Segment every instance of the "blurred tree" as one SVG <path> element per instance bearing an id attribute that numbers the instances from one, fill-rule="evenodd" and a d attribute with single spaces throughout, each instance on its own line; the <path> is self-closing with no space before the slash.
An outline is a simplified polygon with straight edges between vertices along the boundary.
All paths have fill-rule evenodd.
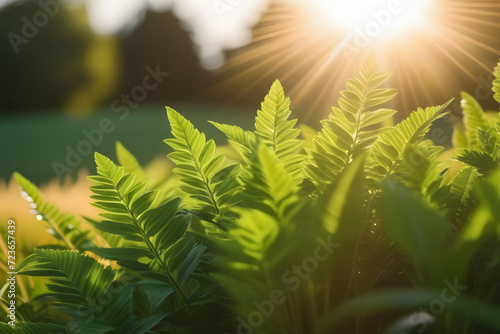
<path id="1" fill-rule="evenodd" d="M 188 32 L 184 30 L 178 19 L 170 12 L 159 13 L 148 11 L 142 23 L 127 35 L 120 40 L 123 65 L 123 77 L 119 91 L 124 93 L 130 91 L 132 87 L 142 84 L 144 77 L 147 73 L 145 68 L 149 66 L 154 69 L 158 66 L 161 71 L 170 73 L 168 78 L 155 89 L 149 92 L 145 103 L 158 102 L 165 104 L 167 100 L 196 100 L 201 92 L 210 85 L 211 75 L 199 65 L 199 60 Z"/>

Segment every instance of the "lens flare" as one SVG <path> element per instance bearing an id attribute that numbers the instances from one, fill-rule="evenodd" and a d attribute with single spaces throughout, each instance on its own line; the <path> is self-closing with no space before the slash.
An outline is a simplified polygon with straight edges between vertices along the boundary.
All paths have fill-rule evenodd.
<path id="1" fill-rule="evenodd" d="M 410 30 L 425 29 L 430 28 L 430 22 L 428 18 L 429 11 L 436 0 L 357 0 L 343 1 L 321 0 L 311 0 L 307 1 L 298 1 L 309 12 L 315 22 L 321 25 L 326 29 L 338 29 L 341 27 L 349 30 L 351 34 L 360 33 L 373 37 L 378 40 L 392 36 L 404 34 Z"/>
<path id="2" fill-rule="evenodd" d="M 399 117 L 407 115 L 418 107 L 441 104 L 452 97 L 458 97 L 461 89 L 475 93 L 481 99 L 491 98 L 491 71 L 498 61 L 500 54 L 500 4 L 498 0 L 387 0 L 383 1 L 351 0 L 271 0 L 269 8 L 259 24 L 254 28 L 252 44 L 230 55 L 222 80 L 210 91 L 232 97 L 230 101 L 243 100 L 254 93 L 260 97 L 276 78 L 280 79 L 288 95 L 292 98 L 294 111 L 305 121 L 313 122 L 324 117 L 337 102 L 339 91 L 345 88 L 345 80 L 356 75 L 359 65 L 367 54 L 374 49 L 377 53 L 382 67 L 394 71 L 388 84 L 400 91 L 392 102 L 391 107 L 400 111 Z"/>

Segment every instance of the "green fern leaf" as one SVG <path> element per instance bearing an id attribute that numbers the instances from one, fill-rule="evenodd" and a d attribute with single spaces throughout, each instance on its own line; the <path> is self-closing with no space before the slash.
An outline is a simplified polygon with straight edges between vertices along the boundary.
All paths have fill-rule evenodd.
<path id="1" fill-rule="evenodd" d="M 262 144 L 258 150 L 256 158 L 252 161 L 247 173 L 243 178 L 245 192 L 244 190 L 243 194 L 244 202 L 243 206 L 248 206 L 259 209 L 278 218 L 283 219 L 291 212 L 292 207 L 297 205 L 298 199 L 298 191 L 299 189 L 297 181 L 266 145 Z"/>
<path id="2" fill-rule="evenodd" d="M 268 146 L 283 164 L 286 170 L 296 177 L 301 178 L 303 166 L 302 162 L 305 156 L 297 152 L 303 141 L 296 138 L 300 135 L 301 130 L 294 128 L 297 120 L 288 120 L 291 114 L 290 105 L 290 99 L 286 97 L 282 86 L 280 82 L 276 80 L 261 105 L 261 109 L 257 111 L 257 116 L 255 119 L 255 135 L 259 138 L 260 142 Z"/>
<path id="3" fill-rule="evenodd" d="M 233 311 L 239 316 L 246 317 L 255 310 L 254 301 L 259 301 L 269 298 L 269 293 L 275 289 L 286 291 L 281 277 L 285 271 L 283 265 L 283 254 L 294 254 L 289 242 L 285 244 L 285 240 L 279 237 L 280 231 L 278 220 L 260 210 L 237 211 L 240 217 L 233 228 L 228 231 L 229 239 L 214 239 L 221 253 L 213 259 L 213 263 L 219 270 L 213 274 L 214 279 L 228 292 L 231 298 Z M 287 312 L 285 307 L 275 308 L 274 316 L 267 319 L 259 328 L 258 333 L 269 333 L 274 332 L 287 333 L 293 330 L 293 324 L 279 322 Z"/>
<path id="4" fill-rule="evenodd" d="M 70 249 L 74 250 L 81 249 L 85 249 L 94 246 L 88 230 L 83 232 L 80 228 L 80 222 L 72 213 L 61 213 L 59 209 L 54 205 L 45 201 L 36 186 L 17 172 L 14 173 L 14 177 L 22 189 L 24 198 L 31 203 L 32 211 L 37 217 L 37 219 L 46 221 L 50 226 L 54 236 Z"/>
<path id="5" fill-rule="evenodd" d="M 457 160 L 476 168 L 477 168 L 480 173 L 486 175 L 499 166 L 499 162 L 494 159 L 490 154 L 482 152 L 471 150 L 467 150 L 463 149 L 465 150 L 460 150 L 458 155 L 456 158 Z"/>
<path id="6" fill-rule="evenodd" d="M 134 284 L 124 284 L 114 280 L 115 272 L 109 267 L 105 267 L 92 258 L 70 251 L 57 251 L 36 249 L 34 254 L 22 261 L 17 269 L 19 275 L 38 276 L 47 277 L 51 280 L 46 286 L 49 291 L 47 295 L 55 300 L 57 306 L 63 308 L 66 314 L 73 318 L 68 328 L 73 332 L 105 334 L 111 331 L 118 333 L 130 332 L 130 328 L 146 328 L 142 331 L 134 331 L 134 333 L 144 333 L 160 321 L 165 315 L 148 316 L 144 319 L 136 319 L 132 313 L 133 307 L 132 293 L 134 289 Z M 44 329 L 45 324 L 33 325 L 26 325 L 31 330 Z M 167 293 L 172 293 L 173 289 L 169 289 Z"/>
<path id="7" fill-rule="evenodd" d="M 115 276 L 114 271 L 109 267 L 105 267 L 92 258 L 73 251 L 56 251 L 48 249 L 35 249 L 34 253 L 22 261 L 18 266 L 17 271 L 19 275 L 50 277 L 50 283 L 45 285 L 54 299 L 70 313 L 84 312 L 90 315 L 86 328 L 98 328 L 102 331 L 93 331 L 97 333 L 105 333 L 113 328 L 106 320 L 104 316 L 103 307 L 99 305 L 99 301 L 105 296 Z"/>
<path id="8" fill-rule="evenodd" d="M 500 61 L 495 68 L 493 73 L 495 78 L 493 81 L 493 90 L 495 94 L 494 95 L 495 100 L 500 103 Z"/>
<path id="9" fill-rule="evenodd" d="M 199 255 L 202 247 L 198 247 L 191 237 L 185 235 L 191 216 L 179 212 L 181 199 L 176 198 L 160 203 L 156 200 L 157 192 L 144 192 L 145 184 L 136 180 L 134 175 L 124 173 L 124 168 L 116 166 L 112 161 L 97 152 L 95 156 L 98 175 L 88 177 L 97 184 L 90 188 L 96 194 L 91 197 L 95 200 L 92 204 L 106 211 L 100 214 L 105 220 L 96 226 L 110 233 L 119 234 L 129 240 L 136 242 L 136 248 L 123 250 L 129 255 L 135 252 L 136 256 L 127 256 L 117 250 L 105 249 L 95 249 L 96 253 L 112 260 L 116 260 L 120 264 L 133 270 L 144 271 L 149 268 L 156 279 L 161 277 L 175 288 L 177 295 L 186 306 L 193 311 L 193 315 L 204 324 L 204 320 L 193 308 L 187 295 L 195 292 L 198 286 L 193 280 L 186 281 L 196 268 L 199 263 Z"/>
<path id="10" fill-rule="evenodd" d="M 95 201 L 91 204 L 102 209 L 106 212 L 100 214 L 105 220 L 95 225 L 106 232 L 117 234 L 128 240 L 137 242 L 137 247 L 148 253 L 150 258 L 162 263 L 166 260 L 162 255 L 161 249 L 166 249 L 171 246 L 184 235 L 187 225 L 182 216 L 177 215 L 180 204 L 180 199 L 176 198 L 160 204 L 156 203 L 157 192 L 144 192 L 145 184 L 136 180 L 134 175 L 124 173 L 124 168 L 116 166 L 112 161 L 97 152 L 95 158 L 97 166 L 98 176 L 92 176 L 88 178 L 96 183 L 90 189 L 95 193 L 91 197 Z M 120 262 L 121 258 L 110 258 Z M 167 270 L 165 265 L 162 269 Z"/>
<path id="11" fill-rule="evenodd" d="M 405 152 L 414 145 L 421 142 L 435 120 L 439 119 L 445 115 L 445 110 L 451 101 L 444 105 L 424 109 L 419 109 L 411 114 L 409 117 L 398 124 L 391 130 L 384 133 L 378 138 L 372 148 L 372 153 L 368 167 L 368 177 L 377 182 L 397 171 L 400 165 Z"/>
<path id="12" fill-rule="evenodd" d="M 246 131 L 237 126 L 232 125 L 220 124 L 212 121 L 208 121 L 213 125 L 220 131 L 225 134 L 228 139 L 229 143 L 239 152 L 244 159 L 248 161 L 256 149 L 257 145 L 257 139 L 254 133 L 250 131 Z"/>
<path id="13" fill-rule="evenodd" d="M 478 149 L 478 130 L 480 129 L 486 131 L 490 130 L 490 125 L 488 120 L 485 115 L 484 111 L 480 105 L 472 96 L 465 92 L 461 92 L 462 99 L 461 103 L 464 116 L 464 122 L 466 133 L 467 138 L 469 143 L 469 148 L 474 149 Z"/>
<path id="14" fill-rule="evenodd" d="M 394 110 L 379 108 L 380 105 L 388 101 L 396 95 L 396 90 L 379 88 L 391 75 L 391 71 L 380 71 L 374 52 L 362 63 L 358 77 L 347 80 L 347 89 L 341 92 L 341 97 L 338 101 L 339 108 L 333 108 L 328 120 L 322 122 L 323 126 L 322 130 L 313 140 L 313 148 L 308 151 L 309 157 L 305 175 L 317 186 L 319 190 L 323 191 L 326 185 L 334 180 L 336 175 L 340 173 L 352 160 L 358 154 L 362 152 L 372 145 L 383 130 L 378 129 L 386 120 L 394 114 Z"/>
<path id="15" fill-rule="evenodd" d="M 478 171 L 474 167 L 466 166 L 460 170 L 450 183 L 450 191 L 447 197 L 445 207 L 447 212 L 447 216 L 453 224 L 457 227 L 466 222 L 472 210 L 474 199 L 473 191 L 479 175 Z"/>
<path id="16" fill-rule="evenodd" d="M 116 152 L 118 161 L 122 167 L 123 166 L 126 173 L 133 174 L 141 181 L 146 182 L 146 177 L 145 173 L 143 169 L 137 160 L 132 153 L 125 148 L 121 142 L 117 141 L 116 144 Z"/>
<path id="17" fill-rule="evenodd" d="M 485 131 L 481 129 L 478 129 L 478 144 L 479 148 L 481 151 L 491 155 L 495 160 L 498 156 L 498 138 L 499 140 L 498 134 L 496 134 L 493 130 L 489 131 Z"/>
<path id="18" fill-rule="evenodd" d="M 174 151 L 167 156 L 176 164 L 174 171 L 179 177 L 181 184 L 181 189 L 193 198 L 198 201 L 203 211 L 207 211 L 215 216 L 222 215 L 231 204 L 232 195 L 239 187 L 235 183 L 232 187 L 217 187 L 223 180 L 216 174 L 220 172 L 225 173 L 225 171 L 221 171 L 221 167 L 224 162 L 225 158 L 224 154 L 214 155 L 216 146 L 213 140 L 206 141 L 205 135 L 194 128 L 192 124 L 176 111 L 167 107 L 167 112 L 172 131 L 174 138 L 169 139 L 165 139 L 165 143 L 172 147 Z"/>

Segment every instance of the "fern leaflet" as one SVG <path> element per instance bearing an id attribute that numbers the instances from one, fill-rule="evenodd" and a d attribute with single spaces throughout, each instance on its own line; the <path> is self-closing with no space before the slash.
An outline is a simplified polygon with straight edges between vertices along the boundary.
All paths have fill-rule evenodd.
<path id="1" fill-rule="evenodd" d="M 335 178 L 352 160 L 358 154 L 373 144 L 382 130 L 378 129 L 385 120 L 394 114 L 395 110 L 379 108 L 380 105 L 388 101 L 397 94 L 395 90 L 379 88 L 391 75 L 391 71 L 380 71 L 377 63 L 374 52 L 362 63 L 358 77 L 347 80 L 347 89 L 341 92 L 341 97 L 338 101 L 339 108 L 333 107 L 329 119 L 322 122 L 323 127 L 320 133 L 313 138 L 313 148 L 308 150 L 309 159 L 306 168 L 306 175 L 317 187 L 320 191 L 324 190 L 327 184 L 332 182 Z"/>
<path id="2" fill-rule="evenodd" d="M 424 110 L 420 108 L 416 111 L 412 113 L 409 117 L 398 124 L 392 129 L 382 134 L 375 143 L 372 149 L 372 153 L 368 167 L 368 177 L 373 180 L 379 181 L 395 172 L 399 166 L 406 151 L 413 145 L 420 143 L 430 128 L 433 122 L 445 115 L 445 110 L 451 101 L 444 105 L 428 108 Z"/>
<path id="3" fill-rule="evenodd" d="M 493 81 L 493 90 L 495 94 L 494 95 L 495 100 L 500 103 L 500 61 L 495 68 L 493 73 L 495 78 Z"/>
<path id="4" fill-rule="evenodd" d="M 298 198 L 298 184 L 290 172 L 287 171 L 284 166 L 266 145 L 262 144 L 258 150 L 256 158 L 251 163 L 248 170 L 243 179 L 245 191 L 243 193 L 243 197 L 247 200 L 243 202 L 252 207 L 257 208 L 267 213 L 283 220 L 292 211 L 292 206 L 297 204 Z"/>
<path id="5" fill-rule="evenodd" d="M 461 92 L 462 98 L 461 104 L 464 115 L 464 122 L 466 131 L 466 135 L 469 143 L 469 148 L 474 149 L 478 149 L 478 130 L 480 129 L 485 131 L 489 130 L 490 126 L 488 121 L 485 115 L 484 111 L 478 102 L 471 96 L 465 92 Z"/>
<path id="6" fill-rule="evenodd" d="M 475 184 L 478 178 L 478 172 L 474 167 L 467 166 L 462 168 L 453 179 L 451 183 L 450 191 L 447 197 L 445 206 L 447 211 L 447 215 L 451 222 L 456 226 L 461 223 L 465 223 L 471 211 L 474 198 L 473 192 Z"/>
<path id="7" fill-rule="evenodd" d="M 175 151 L 167 155 L 176 165 L 174 171 L 179 177 L 182 190 L 200 203 L 202 211 L 207 211 L 215 216 L 223 215 L 227 207 L 231 205 L 232 196 L 239 186 L 237 179 L 231 172 L 235 172 L 234 166 L 230 166 L 223 169 L 220 168 L 224 162 L 225 158 L 224 154 L 214 155 L 216 146 L 213 140 L 206 141 L 205 135 L 194 128 L 194 125 L 173 109 L 167 107 L 167 113 L 172 130 L 173 138 L 163 140 Z M 226 178 L 229 173 L 232 177 L 231 181 Z M 225 180 L 229 182 L 221 186 Z"/>

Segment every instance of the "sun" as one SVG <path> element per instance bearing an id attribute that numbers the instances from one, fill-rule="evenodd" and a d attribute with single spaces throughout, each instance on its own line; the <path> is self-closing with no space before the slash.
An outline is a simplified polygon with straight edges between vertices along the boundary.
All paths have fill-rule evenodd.
<path id="1" fill-rule="evenodd" d="M 321 0 L 269 0 L 270 5 L 260 23 L 254 28 L 252 43 L 242 50 L 229 56 L 227 65 L 220 82 L 211 87 L 210 94 L 230 95 L 231 101 L 248 101 L 254 91 L 263 92 L 277 77 L 287 89 L 287 94 L 294 97 L 294 110 L 304 123 L 315 124 L 329 113 L 331 106 L 335 106 L 347 79 L 355 76 L 364 57 L 374 49 L 382 66 L 395 72 L 387 84 L 399 90 L 390 107 L 399 110 L 401 115 L 407 115 L 418 107 L 441 104 L 468 85 L 467 91 L 490 91 L 489 76 L 500 55 L 500 0 L 494 0 Z M 459 113 L 460 104 L 452 106 L 453 112 Z"/>
<path id="2" fill-rule="evenodd" d="M 315 22 L 331 29 L 337 30 L 342 28 L 348 30 L 347 35 L 362 34 L 374 41 L 397 35 L 401 37 L 403 33 L 413 30 L 430 29 L 429 13 L 432 8 L 432 3 L 437 0 L 351 0 L 347 1 L 339 0 L 310 0 L 301 2 L 310 12 L 313 17 Z"/>

